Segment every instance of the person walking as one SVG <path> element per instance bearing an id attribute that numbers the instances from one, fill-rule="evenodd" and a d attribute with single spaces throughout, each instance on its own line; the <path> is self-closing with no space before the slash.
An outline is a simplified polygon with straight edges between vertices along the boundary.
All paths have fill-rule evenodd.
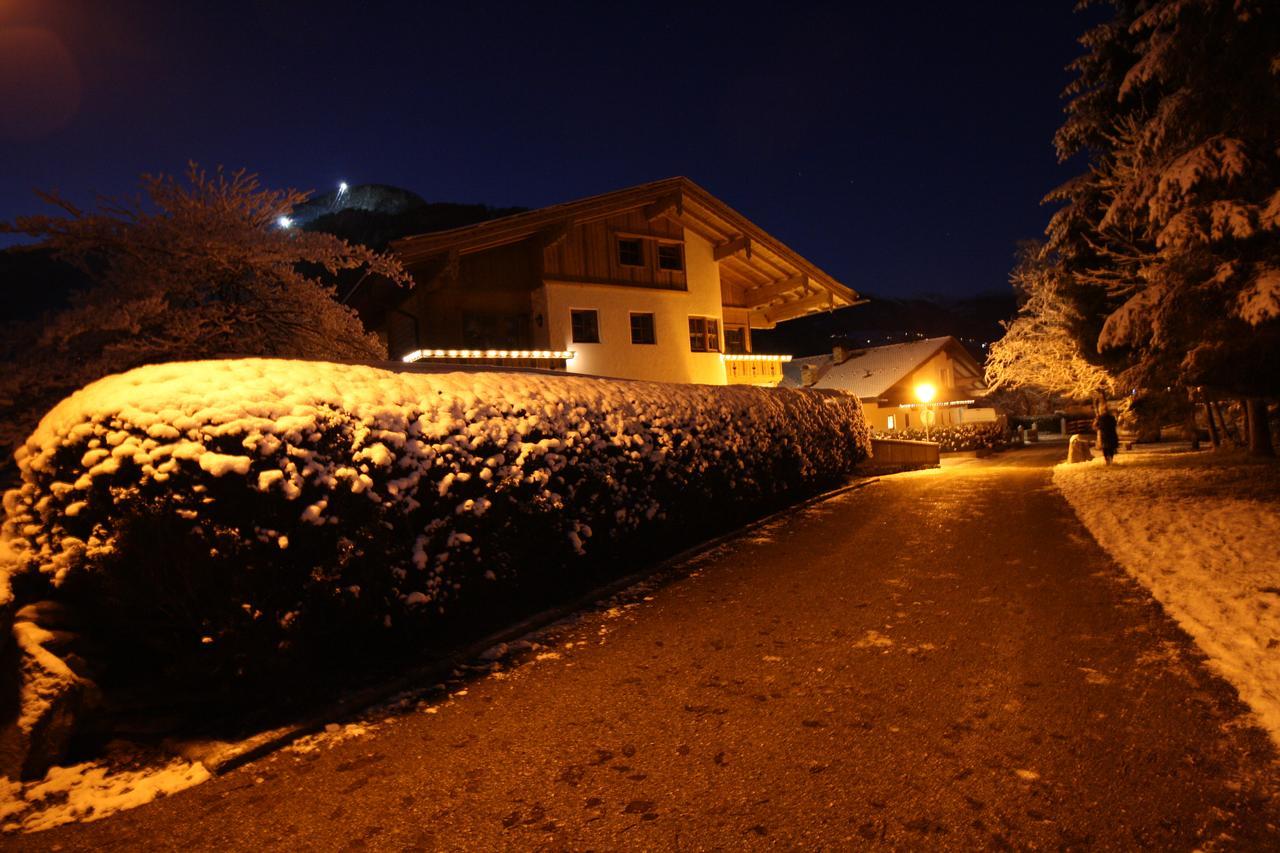
<path id="1" fill-rule="evenodd" d="M 1104 405 L 1093 422 L 1093 427 L 1096 431 L 1098 444 L 1104 457 L 1106 464 L 1110 465 L 1118 449 L 1119 443 L 1116 418 L 1110 412 L 1108 408 Z"/>

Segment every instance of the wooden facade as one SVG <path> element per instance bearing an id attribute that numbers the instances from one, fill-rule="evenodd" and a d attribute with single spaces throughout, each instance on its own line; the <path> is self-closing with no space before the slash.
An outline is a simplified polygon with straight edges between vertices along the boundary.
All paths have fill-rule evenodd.
<path id="1" fill-rule="evenodd" d="M 630 210 L 604 219 L 569 228 L 564 238 L 543 249 L 541 279 L 573 283 L 605 284 L 682 291 L 689 289 L 683 262 L 679 270 L 660 269 L 657 254 L 660 246 L 670 246 L 679 250 L 683 259 L 684 245 L 683 227 L 664 217 L 649 222 L 639 210 Z M 621 264 L 617 245 L 620 240 L 638 243 L 644 264 Z"/>

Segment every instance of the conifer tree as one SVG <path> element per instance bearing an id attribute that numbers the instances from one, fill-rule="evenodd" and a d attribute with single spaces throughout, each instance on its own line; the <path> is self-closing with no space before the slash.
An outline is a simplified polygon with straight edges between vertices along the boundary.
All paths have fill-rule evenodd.
<path id="1" fill-rule="evenodd" d="M 1109 0 L 1115 15 L 1083 36 L 1086 53 L 1073 66 L 1079 76 L 1068 90 L 1067 119 L 1054 140 L 1063 161 L 1083 155 L 1088 168 L 1049 197 L 1064 203 L 1050 223 L 1044 257 L 1073 283 L 1062 291 L 1082 318 L 1080 347 L 1116 372 L 1122 390 L 1204 387 L 1212 393 L 1248 398 L 1254 427 L 1250 432 L 1256 452 L 1270 452 L 1265 399 L 1280 396 L 1280 111 L 1280 5 L 1262 0 Z"/>

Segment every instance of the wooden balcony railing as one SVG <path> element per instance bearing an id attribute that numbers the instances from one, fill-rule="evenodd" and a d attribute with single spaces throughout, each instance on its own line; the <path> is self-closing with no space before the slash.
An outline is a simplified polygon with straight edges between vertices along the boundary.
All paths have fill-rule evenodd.
<path id="1" fill-rule="evenodd" d="M 741 354 L 727 354 L 721 354 L 726 370 L 726 379 L 728 384 L 743 384 L 775 386 L 782 380 L 782 365 L 791 361 L 791 355 Z"/>

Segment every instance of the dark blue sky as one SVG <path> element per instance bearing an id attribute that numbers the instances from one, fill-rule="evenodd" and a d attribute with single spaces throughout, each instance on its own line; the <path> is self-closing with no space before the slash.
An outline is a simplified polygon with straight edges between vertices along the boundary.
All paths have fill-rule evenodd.
<path id="1" fill-rule="evenodd" d="M 0 60 L 0 96 L 38 67 L 46 70 L 42 103 L 56 125 L 59 105 L 75 113 L 57 130 L 0 120 L 0 220 L 42 210 L 31 189 L 55 186 L 76 200 L 129 191 L 141 171 L 180 171 L 189 157 L 207 165 L 248 166 L 269 184 L 328 190 L 339 180 L 399 184 L 431 200 L 540 206 L 677 174 L 689 176 L 856 289 L 887 296 L 933 293 L 961 295 L 1005 287 L 1016 240 L 1040 235 L 1049 213 L 1038 200 L 1065 177 L 1051 146 L 1083 21 L 1065 1 L 720 4 L 315 2 L 0 0 L 0 42 L 19 25 L 44 27 L 64 43 L 75 71 L 35 51 L 39 63 Z"/>

